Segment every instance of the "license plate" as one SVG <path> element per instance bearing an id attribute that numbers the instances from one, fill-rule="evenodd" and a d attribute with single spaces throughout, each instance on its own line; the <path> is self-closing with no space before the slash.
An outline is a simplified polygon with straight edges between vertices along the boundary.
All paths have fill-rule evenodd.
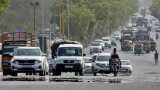
<path id="1" fill-rule="evenodd" d="M 73 68 L 73 66 L 66 65 L 65 68 Z"/>
<path id="2" fill-rule="evenodd" d="M 31 68 L 32 66 L 25 65 L 25 66 L 22 67 L 24 68 Z"/>

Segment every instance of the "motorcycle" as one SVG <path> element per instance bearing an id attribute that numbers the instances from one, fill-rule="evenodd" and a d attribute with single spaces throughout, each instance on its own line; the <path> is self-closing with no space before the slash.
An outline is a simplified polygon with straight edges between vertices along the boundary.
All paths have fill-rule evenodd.
<path id="1" fill-rule="evenodd" d="M 111 70 L 114 76 L 117 76 L 118 73 L 120 68 L 120 61 L 117 59 L 113 59 L 112 62 L 111 66 Z"/>

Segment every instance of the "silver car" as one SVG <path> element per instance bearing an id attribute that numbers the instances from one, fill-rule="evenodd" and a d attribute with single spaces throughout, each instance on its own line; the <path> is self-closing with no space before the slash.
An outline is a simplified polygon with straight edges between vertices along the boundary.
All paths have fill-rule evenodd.
<path id="1" fill-rule="evenodd" d="M 99 73 L 106 73 L 106 74 L 110 73 L 109 62 L 111 55 L 110 53 L 100 53 L 95 57 L 96 58 L 92 60 L 96 60 L 92 63 L 93 68 L 92 66 L 93 71 L 93 75 L 96 76 L 98 72 Z"/>

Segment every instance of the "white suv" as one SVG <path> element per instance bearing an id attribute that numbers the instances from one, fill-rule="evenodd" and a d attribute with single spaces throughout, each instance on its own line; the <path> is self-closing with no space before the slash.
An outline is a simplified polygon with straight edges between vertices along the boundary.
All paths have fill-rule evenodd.
<path id="1" fill-rule="evenodd" d="M 92 67 L 93 75 L 96 76 L 97 74 L 98 73 L 106 73 L 106 74 L 110 73 L 109 63 L 110 57 L 111 59 L 111 54 L 109 53 L 100 53 L 98 54 L 97 54 L 95 59 L 92 59 L 95 61 L 92 63 Z"/>
<path id="2" fill-rule="evenodd" d="M 75 75 L 83 75 L 84 62 L 83 53 L 83 46 L 80 44 L 63 44 L 59 45 L 59 46 L 57 50 L 57 55 L 55 59 L 55 75 L 61 75 L 61 72 L 75 72 Z"/>
<path id="3" fill-rule="evenodd" d="M 12 71 L 13 75 L 12 73 L 13 76 L 17 76 L 17 73 L 27 73 L 25 74 L 32 73 L 39 73 L 40 76 L 44 76 L 47 72 L 48 74 L 49 68 L 46 56 L 42 53 L 39 47 L 19 47 L 15 49 L 14 52 L 14 57 L 11 62 L 11 67 Z"/>

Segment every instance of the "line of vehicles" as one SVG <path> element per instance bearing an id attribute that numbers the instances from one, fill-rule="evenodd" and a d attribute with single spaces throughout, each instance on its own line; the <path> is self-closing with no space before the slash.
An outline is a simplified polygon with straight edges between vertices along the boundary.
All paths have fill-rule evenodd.
<path id="1" fill-rule="evenodd" d="M 125 27 L 121 32 L 121 41 L 120 39 L 121 45 L 121 50 L 124 51 L 133 51 L 135 55 L 136 54 L 141 54 L 148 53 L 152 52 L 156 50 L 156 42 L 152 36 L 151 37 L 152 29 L 153 24 L 152 26 L 150 22 L 154 20 L 149 20 L 144 16 L 132 16 L 132 20 L 131 20 L 132 22 L 131 23 L 132 25 Z"/>
<path id="2" fill-rule="evenodd" d="M 95 76 L 100 73 L 101 74 L 110 74 L 114 72 L 110 70 L 112 69 L 111 68 L 109 64 L 109 60 L 111 59 L 111 54 L 113 53 L 109 51 L 112 51 L 112 46 L 113 48 L 117 46 L 117 41 L 120 40 L 120 35 L 118 33 L 114 33 L 114 34 L 110 36 L 112 37 L 102 37 L 102 39 L 97 39 L 92 42 L 91 43 L 89 47 L 87 48 L 89 48 L 89 52 L 90 56 L 85 57 L 85 67 L 84 72 L 87 73 L 91 73 Z M 121 59 L 121 68 L 119 70 L 120 73 L 124 73 L 130 75 L 132 74 L 133 70 L 133 68 L 130 61 L 126 59 Z"/>
<path id="3" fill-rule="evenodd" d="M 61 75 L 63 71 L 64 72 L 74 72 L 76 76 L 78 75 L 83 76 L 85 72 L 86 73 L 92 73 L 93 75 L 97 75 L 97 73 L 104 73 L 108 74 L 109 72 L 108 64 L 110 57 L 111 53 L 109 52 L 104 52 L 106 48 L 111 48 L 112 46 L 116 46 L 116 42 L 111 40 L 111 38 L 107 37 L 103 37 L 102 39 L 96 40 L 91 44 L 94 46 L 91 46 L 90 51 L 91 56 L 90 57 L 86 56 L 86 53 L 84 52 L 84 48 L 82 44 L 76 41 L 64 40 L 59 39 L 55 40 L 54 41 L 50 49 L 51 49 L 51 58 L 48 58 L 47 55 L 42 52 L 38 45 L 37 39 L 35 34 L 31 33 L 23 32 L 9 32 L 7 33 L 3 33 L 1 38 L 2 48 L 1 52 L 2 58 L 2 67 L 3 75 L 6 76 L 6 75 L 17 76 L 19 72 L 20 73 L 24 73 L 27 75 L 32 75 L 30 74 L 44 76 L 48 74 L 50 74 L 54 76 Z M 127 60 L 122 60 L 122 66 L 121 71 L 131 73 L 132 71 L 132 67 L 129 61 Z M 94 49 L 94 48 L 98 48 L 99 49 Z"/>

